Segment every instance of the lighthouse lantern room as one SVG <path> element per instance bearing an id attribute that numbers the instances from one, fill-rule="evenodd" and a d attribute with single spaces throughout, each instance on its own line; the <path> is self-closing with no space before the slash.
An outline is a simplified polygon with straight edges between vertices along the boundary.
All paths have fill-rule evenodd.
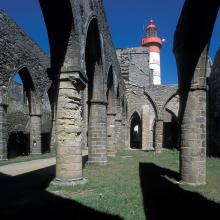
<path id="1" fill-rule="evenodd" d="M 153 71 L 153 84 L 156 85 L 160 85 L 161 83 L 161 79 L 160 60 L 160 50 L 162 46 L 162 40 L 157 35 L 157 28 L 152 19 L 151 19 L 146 29 L 146 37 L 142 38 L 142 45 L 143 47 L 147 47 L 149 51 L 149 66 Z"/>

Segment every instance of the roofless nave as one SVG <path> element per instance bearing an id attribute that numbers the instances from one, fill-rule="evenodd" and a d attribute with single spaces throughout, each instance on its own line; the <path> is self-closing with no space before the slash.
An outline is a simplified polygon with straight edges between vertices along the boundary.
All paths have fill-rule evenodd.
<path id="1" fill-rule="evenodd" d="M 114 49 L 106 20 L 102 1 L 78 1 L 74 0 L 59 2 L 41 0 L 40 4 L 44 16 L 49 38 L 51 57 L 46 56 L 42 51 L 5 13 L 1 12 L 0 21 L 1 25 L 0 34 L 0 68 L 1 72 L 0 81 L 1 90 L 0 121 L 0 156 L 2 160 L 21 154 L 39 154 L 55 149 L 57 155 L 55 183 L 60 184 L 70 184 L 83 181 L 82 164 L 82 149 L 88 149 L 88 165 L 104 165 L 108 163 L 108 157 L 114 157 L 118 149 L 136 148 L 161 152 L 163 147 L 180 148 L 180 170 L 182 181 L 191 184 L 204 184 L 206 180 L 206 154 L 219 154 L 218 122 L 219 118 L 219 59 L 218 52 L 213 66 L 208 59 L 208 46 L 219 5 L 218 1 L 213 1 L 208 4 L 201 2 L 198 10 L 196 3 L 190 0 L 186 0 L 177 26 L 174 38 L 174 52 L 176 57 L 179 74 L 179 86 L 168 86 L 160 84 L 160 49 L 162 45 L 161 39 L 157 35 L 157 28 L 152 20 L 147 28 L 146 37 L 142 39 L 142 46 L 135 48 Z M 18 85 L 13 79 L 17 72 L 20 76 L 24 85 Z M 23 149 L 19 148 L 18 143 L 22 143 Z"/>

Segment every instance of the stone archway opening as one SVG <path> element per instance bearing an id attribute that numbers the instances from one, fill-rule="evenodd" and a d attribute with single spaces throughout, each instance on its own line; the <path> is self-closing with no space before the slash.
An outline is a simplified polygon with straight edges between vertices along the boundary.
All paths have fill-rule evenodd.
<path id="1" fill-rule="evenodd" d="M 130 147 L 133 149 L 141 149 L 142 147 L 142 132 L 141 119 L 139 115 L 135 112 L 132 116 L 131 118 L 130 129 Z"/>
<path id="2" fill-rule="evenodd" d="M 7 119 L 8 123 L 9 121 L 7 148 L 7 158 L 9 159 L 14 158 L 18 156 L 27 156 L 30 152 L 30 132 L 27 128 L 30 112 L 31 106 L 30 108 L 31 98 L 31 90 L 33 90 L 33 84 L 31 79 L 26 68 L 22 68 L 22 69 L 16 72 L 13 77 L 10 81 L 8 88 L 8 98 Z M 14 108 L 16 105 L 16 109 Z"/>
<path id="3" fill-rule="evenodd" d="M 8 159 L 17 158 L 15 157 L 22 156 L 27 156 L 29 153 L 29 135 L 24 133 L 25 132 L 20 131 L 18 132 L 14 132 L 10 133 L 8 140 Z"/>
<path id="4" fill-rule="evenodd" d="M 176 117 L 171 111 L 165 110 L 164 114 L 163 127 L 163 148 L 172 149 L 179 149 L 180 128 L 178 121 Z"/>
<path id="5" fill-rule="evenodd" d="M 7 148 L 7 154 L 8 158 L 11 158 L 31 154 L 41 154 L 42 151 L 41 146 L 41 116 L 39 110 L 40 108 L 36 99 L 36 94 L 34 86 L 29 70 L 25 66 L 16 72 L 10 80 L 7 90 L 8 91 L 7 96 L 8 101 L 7 114 L 6 114 L 8 125 L 7 131 L 8 131 L 6 144 Z"/>

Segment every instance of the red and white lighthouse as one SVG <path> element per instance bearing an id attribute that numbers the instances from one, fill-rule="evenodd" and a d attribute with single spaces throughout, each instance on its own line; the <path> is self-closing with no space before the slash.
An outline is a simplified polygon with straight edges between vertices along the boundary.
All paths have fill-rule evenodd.
<path id="1" fill-rule="evenodd" d="M 142 38 L 142 45 L 143 47 L 147 47 L 149 51 L 149 66 L 153 71 L 153 84 L 158 85 L 162 84 L 161 83 L 161 79 L 160 60 L 160 50 L 162 46 L 162 40 L 157 35 L 157 28 L 152 19 L 151 19 L 148 26 L 147 25 L 146 33 L 147 33 L 146 37 Z"/>

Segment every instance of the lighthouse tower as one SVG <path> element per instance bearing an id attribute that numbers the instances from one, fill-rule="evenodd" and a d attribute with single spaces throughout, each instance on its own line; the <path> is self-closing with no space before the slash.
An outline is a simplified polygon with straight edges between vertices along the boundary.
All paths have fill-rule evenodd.
<path id="1" fill-rule="evenodd" d="M 153 84 L 155 85 L 159 85 L 161 84 L 161 80 L 160 61 L 160 49 L 162 46 L 162 40 L 157 35 L 157 28 L 152 19 L 151 19 L 148 26 L 147 25 L 146 33 L 147 33 L 146 37 L 142 38 L 142 45 L 143 47 L 147 47 L 149 51 L 149 66 L 153 71 Z"/>

